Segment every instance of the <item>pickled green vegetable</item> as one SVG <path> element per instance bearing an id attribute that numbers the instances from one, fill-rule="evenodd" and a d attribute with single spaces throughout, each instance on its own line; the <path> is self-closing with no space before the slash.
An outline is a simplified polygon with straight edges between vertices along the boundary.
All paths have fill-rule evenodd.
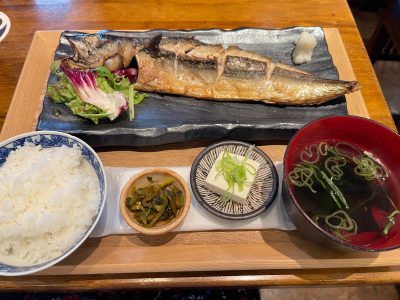
<path id="1" fill-rule="evenodd" d="M 151 227 L 157 224 L 157 222 L 170 220 L 176 217 L 179 211 L 184 205 L 184 197 L 182 191 L 173 183 L 175 182 L 174 178 L 168 178 L 162 182 L 155 182 L 152 177 L 147 177 L 149 185 L 139 188 L 133 186 L 128 193 L 125 202 L 126 206 L 131 213 L 133 218 L 139 223 L 145 227 Z"/>

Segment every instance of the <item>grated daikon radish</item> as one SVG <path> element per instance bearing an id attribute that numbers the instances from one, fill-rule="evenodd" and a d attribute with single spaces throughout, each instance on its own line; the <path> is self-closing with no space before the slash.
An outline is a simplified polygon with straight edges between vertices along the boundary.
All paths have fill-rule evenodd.
<path id="1" fill-rule="evenodd" d="M 302 32 L 297 42 L 296 41 L 296 46 L 292 54 L 292 59 L 294 64 L 302 64 L 308 62 L 310 62 L 312 57 L 314 47 L 316 46 L 316 41 L 315 37 L 311 34 L 307 32 Z"/>

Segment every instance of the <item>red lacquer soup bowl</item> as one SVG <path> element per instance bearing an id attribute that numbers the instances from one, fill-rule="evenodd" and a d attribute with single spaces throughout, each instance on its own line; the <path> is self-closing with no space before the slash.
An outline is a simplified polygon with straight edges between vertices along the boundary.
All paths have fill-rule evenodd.
<path id="1" fill-rule="evenodd" d="M 311 240 L 323 245 L 344 250 L 385 251 L 400 247 L 400 139 L 399 135 L 381 124 L 364 118 L 352 116 L 333 116 L 316 120 L 303 127 L 291 140 L 287 148 L 284 159 L 283 197 L 286 209 L 290 217 L 300 231 Z"/>

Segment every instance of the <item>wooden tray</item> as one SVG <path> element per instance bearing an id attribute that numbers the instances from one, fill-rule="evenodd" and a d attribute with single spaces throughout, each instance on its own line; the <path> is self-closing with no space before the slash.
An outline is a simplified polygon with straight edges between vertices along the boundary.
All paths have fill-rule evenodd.
<path id="1" fill-rule="evenodd" d="M 252 270 L 272 269 L 339 268 L 389 266 L 400 265 L 400 249 L 378 254 L 361 252 L 341 253 L 320 247 L 305 239 L 297 232 L 287 232 L 276 230 L 261 230 L 257 231 L 203 232 L 173 233 L 160 237 L 150 237 L 138 235 L 114 236 L 88 239 L 77 251 L 64 261 L 40 273 L 49 275 L 163 272 L 192 271 Z M 41 31 L 36 33 L 28 55 L 0 136 L 0 140 L 35 129 L 36 124 L 46 86 L 50 66 L 61 31 Z M 198 142 L 175 144 L 159 147 L 110 150 L 97 149 L 105 166 L 155 166 L 190 165 L 195 157 L 206 144 Z M 337 29 L 325 28 L 325 32 L 328 45 L 341 79 L 348 80 L 356 79 Z M 360 92 L 346 96 L 349 114 L 369 117 L 364 101 Z M 286 145 L 259 143 L 261 148 L 274 160 L 282 160 Z"/>

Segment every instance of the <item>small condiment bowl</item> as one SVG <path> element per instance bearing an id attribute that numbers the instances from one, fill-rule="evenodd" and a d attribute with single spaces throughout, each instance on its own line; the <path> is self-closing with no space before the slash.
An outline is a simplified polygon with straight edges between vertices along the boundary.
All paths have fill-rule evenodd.
<path id="1" fill-rule="evenodd" d="M 131 178 L 125 185 L 120 196 L 120 211 L 127 224 L 140 233 L 148 235 L 159 235 L 164 234 L 174 229 L 183 222 L 189 210 L 191 201 L 189 188 L 185 180 L 178 174 L 170 169 L 162 168 L 151 168 L 142 171 Z M 125 204 L 129 189 L 135 186 L 138 188 L 148 185 L 147 177 L 152 177 L 153 181 L 162 181 L 169 177 L 173 177 L 175 179 L 174 184 L 182 191 L 184 198 L 184 206 L 179 209 L 175 218 L 167 221 L 159 221 L 152 227 L 145 227 L 135 220 Z"/>

